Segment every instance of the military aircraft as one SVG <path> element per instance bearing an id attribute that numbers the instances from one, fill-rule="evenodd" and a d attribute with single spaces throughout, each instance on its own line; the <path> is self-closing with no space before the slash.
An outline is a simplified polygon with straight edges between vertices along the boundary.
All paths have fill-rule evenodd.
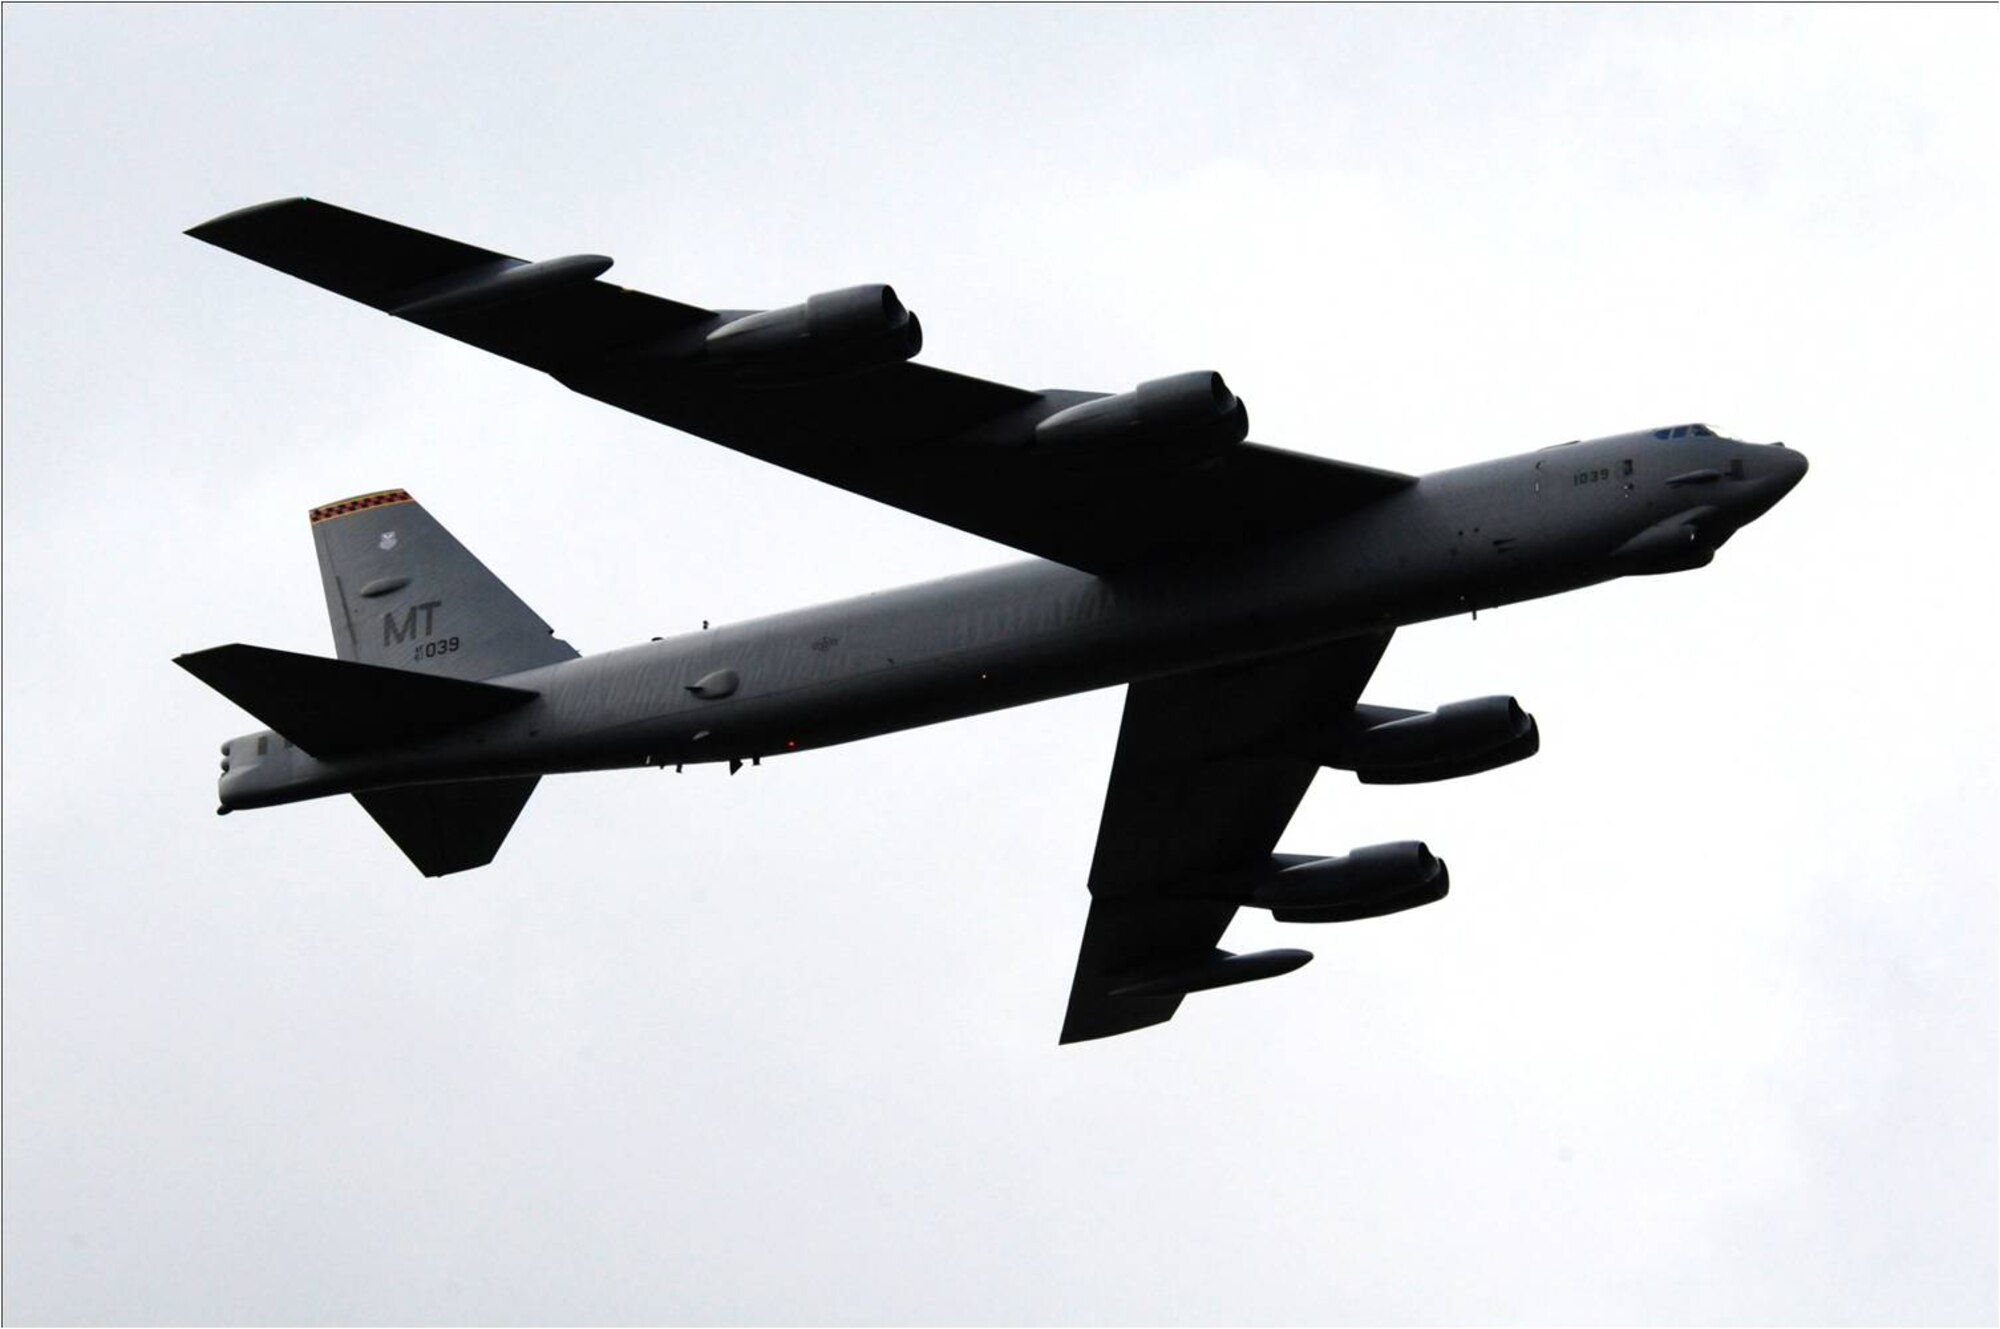
<path id="1" fill-rule="evenodd" d="M 921 326 L 888 285 L 855 286 L 762 312 L 708 310 L 604 283 L 611 259 L 589 254 L 528 262 L 303 198 L 222 215 L 189 235 L 548 374 L 573 390 L 781 466 L 1022 550 L 1034 559 L 581 658 L 402 490 L 380 490 L 310 512 L 338 660 L 236 644 L 180 656 L 177 662 L 270 727 L 222 746 L 221 813 L 350 792 L 427 876 L 489 863 L 542 774 L 607 768 L 750 762 L 1112 685 L 1129 687 L 1088 885 L 1091 901 L 1061 1041 L 1093 1040 L 1170 1020 L 1185 994 L 1290 972 L 1312 957 L 1294 948 L 1233 955 L 1217 946 L 1240 906 L 1302 924 L 1361 920 L 1441 900 L 1447 867 L 1421 842 L 1385 843 L 1331 858 L 1272 852 L 1318 770 L 1347 769 L 1369 784 L 1460 778 L 1531 756 L 1540 746 L 1537 724 L 1510 696 L 1485 697 L 1422 711 L 1361 704 L 1361 694 L 1397 627 L 1633 576 L 1693 569 L 1796 485 L 1808 467 L 1800 452 L 1683 424 L 1565 444 L 1418 477 L 1249 443 L 1246 407 L 1213 371 L 1165 376 L 1119 394 L 1022 389 L 917 365 Z"/>

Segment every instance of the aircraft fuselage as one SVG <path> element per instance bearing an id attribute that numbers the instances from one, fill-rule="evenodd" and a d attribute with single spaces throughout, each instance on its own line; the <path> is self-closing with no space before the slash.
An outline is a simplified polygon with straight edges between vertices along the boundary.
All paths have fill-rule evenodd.
<path id="1" fill-rule="evenodd" d="M 223 810 L 265 806 L 338 793 L 446 781 L 628 767 L 752 761 L 1108 686 L 1298 650 L 1340 638 L 1513 603 L 1620 577 L 1702 566 L 1734 531 L 1775 504 L 1806 471 L 1799 452 L 1712 436 L 1660 439 L 1650 432 L 1582 442 L 1434 473 L 1368 507 L 1258 545 L 1152 563 L 1122 576 L 1098 577 L 1044 560 L 1029 560 L 578 658 L 490 681 L 540 694 L 521 709 L 404 748 L 318 761 L 270 732 L 233 743 L 264 754 L 235 764 L 220 784 Z M 412 667 L 422 669 L 424 640 L 415 639 Z"/>

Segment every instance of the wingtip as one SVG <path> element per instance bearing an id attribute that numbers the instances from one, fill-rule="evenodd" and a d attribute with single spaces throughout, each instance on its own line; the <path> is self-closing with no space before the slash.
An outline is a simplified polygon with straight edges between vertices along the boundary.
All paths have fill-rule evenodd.
<path id="1" fill-rule="evenodd" d="M 247 222 L 257 221 L 274 212 L 310 203 L 314 201 L 305 195 L 277 199 L 237 209 L 197 224 L 184 231 L 184 235 L 211 243 L 218 243 L 218 237 Z"/>
<path id="2" fill-rule="evenodd" d="M 225 668 L 231 660 L 238 658 L 246 648 L 242 643 L 227 643 L 184 653 L 173 657 L 173 663 L 210 687 L 220 691 L 217 683 L 218 669 Z"/>
<path id="3" fill-rule="evenodd" d="M 1163 998 L 1105 998 L 1089 1002 L 1068 1012 L 1058 1042 L 1062 1045 L 1100 1040 L 1159 1025 L 1171 1020 L 1181 1003 L 1181 996 Z"/>

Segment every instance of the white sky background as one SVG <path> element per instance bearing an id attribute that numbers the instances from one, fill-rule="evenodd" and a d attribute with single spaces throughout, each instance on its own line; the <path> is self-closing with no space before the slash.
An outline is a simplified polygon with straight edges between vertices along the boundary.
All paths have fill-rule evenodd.
<path id="1" fill-rule="evenodd" d="M 5 10 L 5 1315 L 8 1321 L 1991 1322 L 1995 1317 L 1994 162 L 1996 9 L 1386 10 L 86 9 Z M 1165 1028 L 1057 1048 L 1121 697 L 1116 690 L 772 763 L 741 775 L 624 773 L 546 780 L 492 868 L 426 883 L 349 799 L 215 819 L 216 743 L 256 725 L 169 660 L 226 640 L 331 653 L 305 509 L 401 484 L 585 651 L 1004 560 L 1010 552 L 619 414 L 531 373 L 181 237 L 182 228 L 234 207 L 299 192 L 522 256 L 607 252 L 622 283 L 713 306 L 771 306 L 854 281 L 890 280 L 925 320 L 928 362 L 1026 385 L 1112 389 L 1194 366 L 1224 370 L 1265 442 L 1411 471 L 1684 419 L 1802 447 L 1812 475 L 1700 573 L 1628 582 L 1401 634 L 1368 697 L 1407 706 L 1513 691 L 1542 719 L 1541 756 L 1475 780 L 1379 791 L 1329 772 L 1281 846 L 1306 853 L 1420 835 L 1453 863 L 1455 892 L 1438 907 L 1343 928 L 1294 929 L 1246 913 L 1226 944 L 1315 948 L 1300 975 L 1190 1000 Z"/>

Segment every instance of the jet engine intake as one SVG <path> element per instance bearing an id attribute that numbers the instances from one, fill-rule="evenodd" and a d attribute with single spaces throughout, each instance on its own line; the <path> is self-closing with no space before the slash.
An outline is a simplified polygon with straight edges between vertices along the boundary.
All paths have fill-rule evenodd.
<path id="1" fill-rule="evenodd" d="M 839 372 L 880 367 L 908 360 L 922 349 L 922 328 L 915 314 L 906 308 L 889 285 L 869 284 L 818 294 L 797 305 L 753 313 L 723 324 L 704 339 L 705 352 L 715 361 L 786 373 Z"/>
<path id="2" fill-rule="evenodd" d="M 1354 850 L 1344 857 L 1299 860 L 1281 868 L 1253 889 L 1248 903 L 1270 910 L 1278 921 L 1315 923 L 1356 921 L 1397 912 L 1442 900 L 1448 892 L 1449 876 L 1446 864 L 1421 842 L 1409 841 L 1376 845 Z"/>
<path id="3" fill-rule="evenodd" d="M 1143 382 L 1133 391 L 1083 402 L 1042 419 L 1034 429 L 1035 446 L 1071 450 L 1097 449 L 1132 445 L 1154 447 L 1183 446 L 1200 449 L 1222 449 L 1243 441 L 1248 431 L 1247 408 L 1228 388 L 1219 372 L 1196 371 Z"/>
<path id="4" fill-rule="evenodd" d="M 1337 737 L 1321 764 L 1354 771 L 1363 784 L 1401 784 L 1429 782 L 1473 774 L 1525 759 L 1539 751 L 1539 731 L 1535 720 L 1510 696 L 1493 696 L 1448 704 L 1433 712 L 1413 712 L 1366 706 L 1355 707 L 1355 726 Z"/>

